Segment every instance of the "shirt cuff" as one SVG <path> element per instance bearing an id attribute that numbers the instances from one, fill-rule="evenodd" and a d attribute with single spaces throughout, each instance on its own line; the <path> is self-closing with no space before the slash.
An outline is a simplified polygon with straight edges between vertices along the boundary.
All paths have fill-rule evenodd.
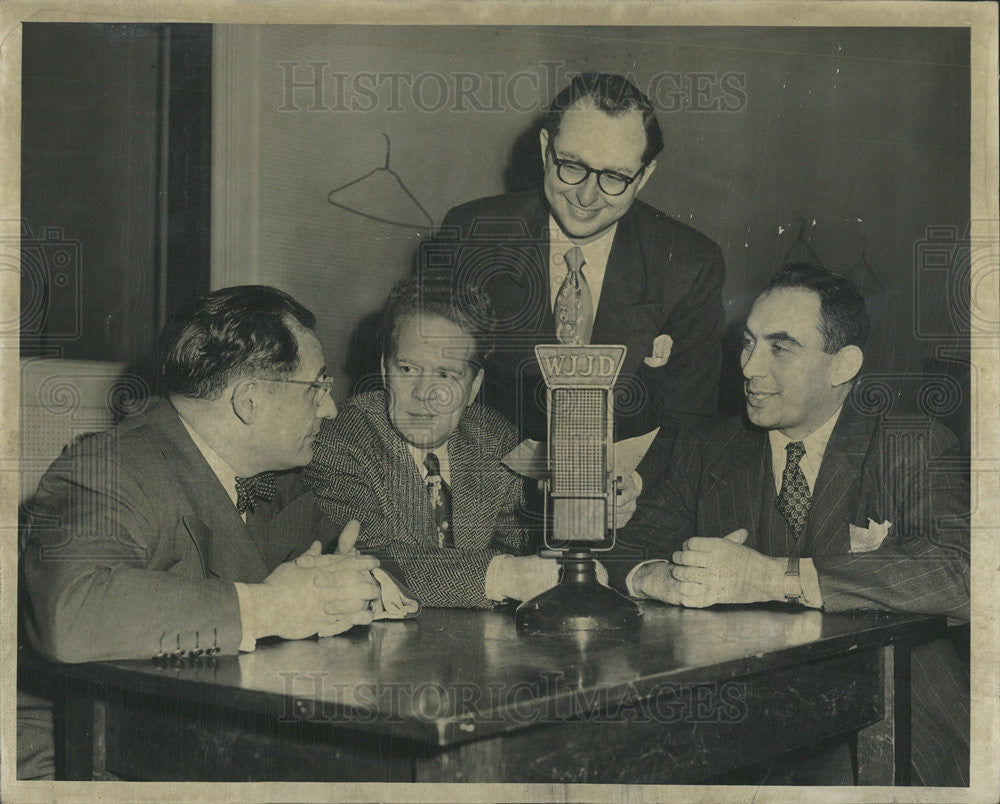
<path id="1" fill-rule="evenodd" d="M 256 630 L 252 595 L 245 583 L 234 582 L 238 598 L 242 632 L 239 652 L 251 652 L 255 650 L 256 644 Z"/>
<path id="2" fill-rule="evenodd" d="M 643 562 L 635 566 L 627 575 L 625 584 L 628 594 L 633 597 L 640 598 L 646 598 L 646 596 L 637 593 L 633 587 L 633 582 L 636 572 L 643 567 L 652 564 L 661 563 L 670 564 L 670 561 L 663 559 L 651 559 Z"/>
<path id="3" fill-rule="evenodd" d="M 823 599 L 819 584 L 818 573 L 812 558 L 803 558 L 800 562 L 800 580 L 802 592 L 802 601 L 803 605 L 814 608 L 822 608 L 823 604 Z"/>

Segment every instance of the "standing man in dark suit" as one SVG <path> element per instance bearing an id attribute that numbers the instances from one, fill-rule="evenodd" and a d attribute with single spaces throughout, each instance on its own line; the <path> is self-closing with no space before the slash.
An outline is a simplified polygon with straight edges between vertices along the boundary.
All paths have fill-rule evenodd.
<path id="1" fill-rule="evenodd" d="M 875 609 L 946 615 L 952 623 L 969 621 L 969 486 L 957 459 L 957 440 L 944 426 L 930 421 L 920 430 L 894 428 L 852 407 L 848 397 L 862 363 L 869 322 L 863 299 L 844 277 L 813 265 L 795 265 L 781 270 L 757 299 L 746 322 L 742 355 L 748 424 L 737 419 L 679 437 L 674 452 L 675 463 L 643 500 L 620 540 L 650 559 L 639 564 L 607 561 L 613 581 L 634 595 L 686 606 L 779 601 L 832 611 Z M 969 675 L 948 638 L 915 647 L 912 654 L 912 763 L 916 782 L 927 785 L 969 785 Z"/>
<path id="2" fill-rule="evenodd" d="M 524 507 L 524 480 L 500 461 L 518 442 L 517 430 L 500 413 L 475 401 L 484 377 L 483 358 L 490 350 L 492 311 L 488 298 L 472 286 L 455 296 L 450 284 L 410 278 L 395 286 L 382 311 L 382 375 L 385 389 L 360 393 L 343 404 L 337 419 L 323 422 L 306 476 L 323 509 L 337 526 L 356 519 L 362 524 L 358 547 L 379 556 L 385 568 L 391 568 L 425 606 L 491 607 L 507 599 L 525 600 L 553 586 L 559 577 L 556 562 L 533 555 L 520 517 Z"/>
<path id="3" fill-rule="evenodd" d="M 356 524 L 344 535 L 340 555 L 321 555 L 321 548 L 337 541 L 337 535 L 303 484 L 297 468 L 309 462 L 322 419 L 337 415 L 322 349 L 313 331 L 315 316 L 290 296 L 268 286 L 244 286 L 220 290 L 196 300 L 168 323 L 162 335 L 161 374 L 165 396 L 148 411 L 107 432 L 91 435 L 69 447 L 40 481 L 21 558 L 28 603 L 24 623 L 29 640 L 44 656 L 66 662 L 152 657 L 162 653 L 253 651 L 257 638 L 276 636 L 292 639 L 336 634 L 372 620 L 369 602 L 379 594 L 369 575 L 378 560 L 351 552 Z"/>
<path id="4" fill-rule="evenodd" d="M 476 200 L 450 210 L 445 217 L 439 239 L 428 248 L 453 248 L 453 266 L 462 282 L 485 283 L 499 319 L 497 349 L 487 367 L 484 400 L 516 422 L 522 437 L 546 438 L 545 386 L 532 349 L 536 344 L 557 342 L 569 310 L 580 311 L 581 323 L 574 329 L 577 342 L 625 344 L 628 350 L 616 391 L 616 438 L 640 435 L 662 424 L 685 426 L 689 417 L 711 415 L 716 411 L 724 314 L 721 296 L 725 270 L 719 247 L 692 228 L 635 199 L 654 171 L 664 140 L 650 100 L 623 76 L 591 73 L 578 76 L 554 98 L 538 140 L 544 175 L 543 189 Z M 666 462 L 666 449 L 652 450 L 638 469 L 641 479 L 649 483 Z"/>

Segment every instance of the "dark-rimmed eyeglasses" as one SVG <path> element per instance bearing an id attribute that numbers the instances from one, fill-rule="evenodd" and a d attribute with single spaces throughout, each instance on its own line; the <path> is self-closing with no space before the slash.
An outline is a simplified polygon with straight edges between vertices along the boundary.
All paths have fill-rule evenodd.
<path id="1" fill-rule="evenodd" d="M 591 173 L 597 174 L 597 184 L 602 192 L 610 196 L 618 196 L 624 193 L 632 183 L 644 173 L 646 167 L 645 163 L 632 177 L 610 170 L 598 170 L 579 162 L 557 158 L 551 140 L 546 147 L 555 167 L 557 176 L 563 183 L 570 185 L 577 185 L 585 182 Z"/>
<path id="2" fill-rule="evenodd" d="M 318 408 L 334 390 L 334 381 L 324 373 L 319 380 L 312 381 L 296 380 L 280 378 L 255 378 L 263 381 L 307 385 L 315 390 L 315 394 L 313 398 L 314 403 Z"/>

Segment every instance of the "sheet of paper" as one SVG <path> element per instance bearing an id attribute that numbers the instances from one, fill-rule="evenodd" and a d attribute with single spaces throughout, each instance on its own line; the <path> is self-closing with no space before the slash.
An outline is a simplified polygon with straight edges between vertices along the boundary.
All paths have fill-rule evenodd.
<path id="1" fill-rule="evenodd" d="M 523 476 L 538 480 L 547 478 L 547 446 L 545 442 L 530 439 L 526 439 L 502 459 L 503 463 L 513 471 Z M 658 433 L 659 427 L 645 434 L 616 442 L 614 448 L 614 469 L 616 476 L 627 477 L 634 471 L 646 453 Z"/>

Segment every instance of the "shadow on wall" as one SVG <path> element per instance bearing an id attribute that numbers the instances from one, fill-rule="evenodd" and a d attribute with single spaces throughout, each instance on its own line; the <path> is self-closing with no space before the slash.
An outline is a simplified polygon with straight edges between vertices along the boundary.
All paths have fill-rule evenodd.
<path id="1" fill-rule="evenodd" d="M 504 172 L 504 184 L 507 192 L 517 192 L 542 185 L 543 167 L 540 154 L 539 133 L 545 118 L 540 114 L 524 132 L 515 139 L 510 152 L 509 160 Z"/>
<path id="2" fill-rule="evenodd" d="M 379 327 L 380 311 L 376 310 L 365 316 L 351 333 L 345 369 L 349 379 L 351 395 L 382 387 L 379 362 L 381 354 L 381 346 L 379 342 Z M 539 132 L 545 117 L 538 115 L 529 126 L 514 140 L 504 172 L 504 182 L 505 192 L 516 192 L 540 187 L 542 182 L 542 164 L 540 156 Z M 419 246 L 414 249 L 411 259 L 412 271 L 418 272 L 420 250 Z"/>
<path id="3" fill-rule="evenodd" d="M 345 370 L 349 378 L 351 395 L 382 388 L 380 369 L 381 346 L 380 339 L 380 329 L 381 311 L 377 310 L 366 315 L 354 330 L 350 338 Z"/>

